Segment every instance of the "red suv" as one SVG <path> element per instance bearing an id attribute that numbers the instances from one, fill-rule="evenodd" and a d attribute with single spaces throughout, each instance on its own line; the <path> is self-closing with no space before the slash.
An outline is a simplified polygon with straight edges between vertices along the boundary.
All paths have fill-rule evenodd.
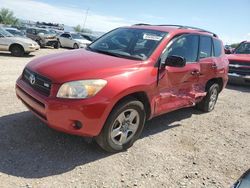
<path id="1" fill-rule="evenodd" d="M 26 67 L 16 83 L 16 93 L 19 99 L 36 115 L 51 127 L 67 133 L 95 138 L 98 144 L 104 149 L 111 152 L 116 152 L 126 149 L 131 146 L 141 134 L 146 120 L 177 109 L 194 106 L 203 111 L 208 112 L 213 110 L 219 94 L 228 81 L 228 61 L 224 53 L 223 44 L 214 33 L 197 28 L 175 25 L 148 25 L 138 24 L 133 26 L 118 28 L 106 34 L 84 49 L 71 51 L 64 53 L 46 56 L 32 61 Z"/>
<path id="2" fill-rule="evenodd" d="M 244 41 L 239 44 L 239 45 L 234 51 L 234 53 L 227 56 L 229 60 L 229 83 L 235 83 L 239 84 L 250 85 L 250 42 L 248 41 Z"/>

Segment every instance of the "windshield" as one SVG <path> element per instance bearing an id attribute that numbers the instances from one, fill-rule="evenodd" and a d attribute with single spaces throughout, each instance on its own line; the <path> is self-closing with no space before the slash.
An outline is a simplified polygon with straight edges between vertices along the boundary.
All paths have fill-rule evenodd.
<path id="1" fill-rule="evenodd" d="M 250 54 L 250 43 L 241 43 L 237 48 L 235 51 L 235 54 Z"/>
<path id="2" fill-rule="evenodd" d="M 38 30 L 37 33 L 50 34 L 54 34 L 50 31 L 46 30 L 42 29 L 43 30 Z"/>
<path id="3" fill-rule="evenodd" d="M 21 31 L 9 29 L 6 29 L 6 31 L 7 31 L 14 35 L 15 36 L 24 36 L 24 35 Z"/>
<path id="4" fill-rule="evenodd" d="M 83 38 L 80 34 L 72 33 L 71 34 L 72 38 L 75 39 L 83 39 Z"/>
<path id="5" fill-rule="evenodd" d="M 7 31 L 1 28 L 0 29 L 0 34 L 4 36 L 5 37 L 12 37 L 13 35 Z"/>
<path id="6" fill-rule="evenodd" d="M 141 60 L 146 60 L 153 52 L 158 45 L 167 34 L 167 32 L 158 31 L 154 30 L 143 29 L 127 28 L 119 28 L 114 30 L 100 38 L 89 46 L 88 49 L 97 52 L 124 58 L 127 58 Z"/>
<path id="7" fill-rule="evenodd" d="M 96 40 L 98 37 L 91 35 L 86 35 L 82 34 L 81 36 L 87 40 L 92 41 Z"/>

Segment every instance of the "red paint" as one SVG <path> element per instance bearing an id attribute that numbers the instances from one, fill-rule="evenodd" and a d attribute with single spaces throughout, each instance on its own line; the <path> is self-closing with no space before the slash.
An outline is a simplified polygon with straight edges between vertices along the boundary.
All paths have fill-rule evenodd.
<path id="1" fill-rule="evenodd" d="M 151 108 L 151 113 L 149 118 L 184 107 L 192 106 L 206 95 L 205 88 L 208 81 L 214 78 L 222 78 L 224 88 L 227 82 L 227 78 L 228 62 L 223 52 L 220 58 L 213 57 L 204 59 L 196 63 L 188 64 L 183 68 L 167 67 L 160 71 L 160 80 L 157 87 L 157 68 L 155 65 L 158 59 L 165 47 L 174 36 L 184 33 L 204 34 L 208 35 L 210 34 L 190 29 L 177 29 L 173 27 L 147 26 L 133 26 L 133 28 L 138 27 L 145 29 L 151 29 L 169 32 L 168 37 L 165 38 L 146 61 L 138 61 L 126 59 L 100 54 L 82 49 L 59 54 L 55 54 L 36 59 L 29 63 L 26 67 L 31 70 L 52 80 L 52 87 L 50 96 L 44 96 L 30 87 L 30 85 L 23 81 L 21 77 L 17 80 L 16 89 L 17 96 L 40 118 L 51 127 L 64 132 L 84 136 L 95 136 L 99 134 L 107 118 L 114 106 L 119 100 L 128 95 L 137 92 L 143 92 L 147 95 Z M 96 95 L 92 98 L 79 100 L 71 99 L 60 99 L 55 97 L 61 84 L 70 81 L 86 79 L 102 79 L 107 80 L 108 84 Z M 71 125 L 75 119 L 83 123 L 83 128 L 78 130 L 74 129 Z M 212 68 L 213 63 L 218 67 L 216 69 Z"/>

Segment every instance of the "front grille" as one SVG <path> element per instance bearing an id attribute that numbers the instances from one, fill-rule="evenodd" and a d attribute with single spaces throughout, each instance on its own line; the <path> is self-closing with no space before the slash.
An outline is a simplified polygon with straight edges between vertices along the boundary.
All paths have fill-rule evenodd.
<path id="1" fill-rule="evenodd" d="M 248 66 L 250 67 L 250 61 L 230 61 L 230 64 L 235 65 Z"/>
<path id="2" fill-rule="evenodd" d="M 25 68 L 22 75 L 22 79 L 32 87 L 33 89 L 46 96 L 48 96 L 50 95 L 51 85 L 51 80 L 34 72 L 29 70 L 30 69 Z"/>
<path id="3" fill-rule="evenodd" d="M 239 61 L 230 61 L 229 66 L 229 73 L 234 73 L 239 75 L 246 76 L 250 75 L 250 60 L 249 62 Z"/>

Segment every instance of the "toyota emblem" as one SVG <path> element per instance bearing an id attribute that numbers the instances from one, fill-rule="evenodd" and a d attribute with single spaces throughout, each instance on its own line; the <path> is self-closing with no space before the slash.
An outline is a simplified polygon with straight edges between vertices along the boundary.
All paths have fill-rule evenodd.
<path id="1" fill-rule="evenodd" d="M 29 77 L 30 84 L 34 85 L 36 80 L 34 75 L 32 73 Z"/>

